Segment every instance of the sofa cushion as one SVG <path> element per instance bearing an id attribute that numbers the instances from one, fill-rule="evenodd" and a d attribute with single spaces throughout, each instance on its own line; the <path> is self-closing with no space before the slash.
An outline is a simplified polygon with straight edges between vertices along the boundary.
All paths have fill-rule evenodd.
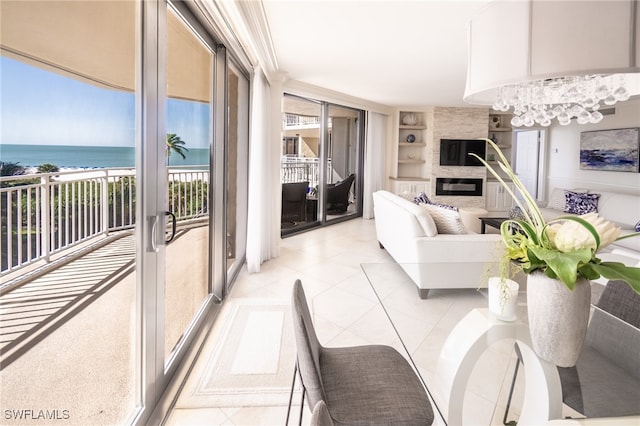
<path id="1" fill-rule="evenodd" d="M 601 194 L 589 193 L 582 193 L 570 191 L 565 191 L 565 198 L 566 202 L 564 212 L 574 214 L 580 215 L 593 212 L 597 212 L 598 202 Z"/>
<path id="2" fill-rule="evenodd" d="M 624 229 L 633 229 L 639 218 L 638 213 L 640 210 L 640 194 L 636 194 L 618 193 L 601 191 L 601 196 L 598 205 L 598 212 L 600 216 L 619 225 Z"/>
<path id="3" fill-rule="evenodd" d="M 640 236 L 636 236 L 632 237 L 626 238 L 616 241 L 611 245 L 615 246 L 635 251 L 636 252 L 640 252 Z M 627 235 L 635 231 L 629 230 L 623 229 L 621 232 L 621 236 Z"/>
<path id="4" fill-rule="evenodd" d="M 426 210 L 434 221 L 437 228 L 437 232 L 440 234 L 466 234 L 467 232 L 462 222 L 458 211 L 432 204 L 420 204 L 420 207 Z"/>

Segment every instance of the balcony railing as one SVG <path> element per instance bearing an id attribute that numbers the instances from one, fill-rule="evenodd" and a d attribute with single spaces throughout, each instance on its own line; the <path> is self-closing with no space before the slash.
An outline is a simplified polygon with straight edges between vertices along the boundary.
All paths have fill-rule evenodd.
<path id="1" fill-rule="evenodd" d="M 303 116 L 291 114 L 284 114 L 284 127 L 293 127 L 314 126 L 316 127 L 320 125 L 320 118 L 312 116 Z"/>
<path id="2" fill-rule="evenodd" d="M 319 160 L 316 158 L 290 157 L 282 157 L 281 162 L 281 183 L 287 183 L 308 181 L 310 187 L 314 187 L 318 185 L 319 179 Z M 331 169 L 331 165 L 329 163 L 329 169 Z"/>
<path id="3" fill-rule="evenodd" d="M 0 243 L 1 277 L 39 260 L 49 261 L 51 255 L 78 245 L 98 236 L 121 230 L 132 229 L 135 224 L 136 197 L 135 188 L 135 169 L 131 168 L 98 169 L 4 177 L 0 177 L 0 204 L 1 216 Z M 208 209 L 208 192 L 209 172 L 201 166 L 191 166 L 178 170 L 168 169 L 168 210 L 175 214 L 179 222 L 206 216 Z"/>

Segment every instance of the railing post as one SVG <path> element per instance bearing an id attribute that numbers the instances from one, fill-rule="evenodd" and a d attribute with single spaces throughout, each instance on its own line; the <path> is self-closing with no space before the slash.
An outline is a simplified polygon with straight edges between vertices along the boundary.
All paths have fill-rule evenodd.
<path id="1" fill-rule="evenodd" d="M 104 174 L 105 174 L 101 182 L 101 192 L 100 196 L 101 208 L 101 233 L 108 235 L 109 227 L 109 192 L 108 194 L 109 186 L 109 169 L 105 169 Z"/>
<path id="2" fill-rule="evenodd" d="M 51 249 L 51 221 L 50 188 L 50 177 L 48 174 L 44 174 L 41 178 L 41 188 L 40 186 L 41 194 L 41 219 L 42 223 L 41 234 L 41 244 L 42 256 L 45 262 L 49 262 Z"/>

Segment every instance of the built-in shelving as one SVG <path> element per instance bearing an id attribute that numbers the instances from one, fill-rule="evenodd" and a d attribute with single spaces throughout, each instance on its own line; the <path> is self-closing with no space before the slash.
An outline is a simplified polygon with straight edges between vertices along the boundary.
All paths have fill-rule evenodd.
<path id="1" fill-rule="evenodd" d="M 396 151 L 396 166 L 395 175 L 390 177 L 393 187 L 393 191 L 398 193 L 409 192 L 413 193 L 424 192 L 428 189 L 428 181 L 425 168 L 426 158 L 426 149 L 427 145 L 426 140 L 426 115 L 423 111 L 407 110 L 399 110 L 397 116 L 397 140 L 395 141 Z"/>

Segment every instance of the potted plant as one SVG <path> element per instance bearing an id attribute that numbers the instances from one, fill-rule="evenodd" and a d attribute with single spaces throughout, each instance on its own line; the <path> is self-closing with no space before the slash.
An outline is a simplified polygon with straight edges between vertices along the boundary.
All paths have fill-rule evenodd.
<path id="1" fill-rule="evenodd" d="M 529 323 L 534 350 L 541 358 L 563 367 L 574 366 L 580 352 L 586 331 L 590 304 L 590 286 L 589 281 L 601 277 L 624 281 L 640 294 L 640 268 L 630 267 L 618 262 L 603 262 L 597 256 L 598 251 L 616 240 L 638 236 L 638 232 L 621 236 L 619 227 L 593 213 L 577 216 L 562 216 L 546 222 L 534 199 L 528 192 L 497 145 L 489 139 L 483 139 L 496 151 L 498 158 L 497 165 L 512 182 L 517 191 L 513 192 L 499 173 L 485 159 L 473 154 L 503 186 L 522 212 L 522 218 L 509 219 L 502 223 L 500 231 L 505 248 L 504 259 L 515 264 L 527 275 L 527 302 Z M 520 192 L 521 198 L 515 193 Z"/>

